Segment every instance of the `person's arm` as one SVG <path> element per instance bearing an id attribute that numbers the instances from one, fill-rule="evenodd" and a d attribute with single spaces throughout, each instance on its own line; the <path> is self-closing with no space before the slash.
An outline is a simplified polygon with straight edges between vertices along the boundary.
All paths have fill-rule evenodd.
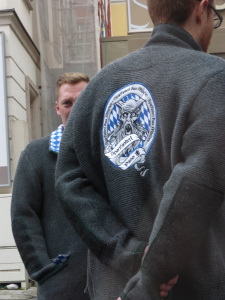
<path id="1" fill-rule="evenodd" d="M 82 102 L 87 96 L 84 91 L 82 99 L 77 100 L 71 113 L 62 138 L 59 155 L 56 168 L 56 189 L 60 203 L 65 213 L 72 225 L 91 251 L 95 254 L 102 263 L 115 270 L 119 271 L 121 275 L 128 279 L 137 272 L 140 267 L 143 253 L 147 243 L 137 239 L 121 221 L 117 216 L 110 205 L 106 189 L 104 182 L 104 173 L 101 178 L 97 178 L 103 187 L 101 191 L 97 189 L 90 177 L 93 176 L 97 177 L 94 171 L 94 164 L 94 160 L 90 166 L 93 170 L 90 175 L 85 174 L 76 153 L 74 145 L 75 145 L 74 138 L 75 132 L 79 133 L 76 138 L 83 138 L 87 142 L 83 149 L 90 149 L 91 138 L 87 136 L 89 130 L 85 128 L 91 128 L 90 122 L 93 121 L 90 116 L 78 117 L 85 114 L 88 109 L 87 105 L 82 105 Z M 74 127 L 74 120 L 76 120 L 76 125 L 80 128 Z M 81 135 L 80 130 L 81 129 L 86 132 Z M 92 104 L 96 101 L 91 97 Z M 81 148 L 79 155 L 83 155 Z M 86 165 L 84 169 L 90 169 Z M 100 158 L 98 158 L 100 166 Z M 103 122 L 101 117 L 100 122 Z M 89 161 L 84 163 L 90 163 Z"/>
<path id="2" fill-rule="evenodd" d="M 149 249 L 144 259 L 141 269 L 128 283 L 121 297 L 123 300 L 127 299 L 132 300 L 143 299 L 160 299 L 158 295 L 158 290 L 160 285 L 181 272 L 196 252 L 207 234 L 212 222 L 217 214 L 224 199 L 225 181 L 224 168 L 225 170 L 225 157 L 224 153 L 225 143 L 225 100 L 225 86 L 224 84 L 225 72 L 221 72 L 212 79 L 205 85 L 196 99 L 189 116 L 181 147 L 181 161 L 174 166 L 172 173 L 164 188 L 164 194 L 149 242 Z"/>
<path id="3" fill-rule="evenodd" d="M 14 180 L 13 189 L 11 209 L 12 230 L 16 244 L 22 259 L 29 274 L 32 279 L 41 283 L 64 267 L 66 265 L 57 265 L 56 263 L 52 262 L 48 255 L 44 234 L 42 228 L 41 221 L 43 194 L 42 187 L 35 169 L 29 157 L 24 151 L 21 155 Z"/>

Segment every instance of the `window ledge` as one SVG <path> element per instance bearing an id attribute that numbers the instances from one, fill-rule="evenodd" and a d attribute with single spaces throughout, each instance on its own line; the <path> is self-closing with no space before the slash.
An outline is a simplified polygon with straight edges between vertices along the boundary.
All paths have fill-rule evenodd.
<path id="1" fill-rule="evenodd" d="M 30 11 L 34 9 L 33 6 L 33 2 L 32 4 L 33 0 L 24 0 L 24 1 L 29 9 Z"/>

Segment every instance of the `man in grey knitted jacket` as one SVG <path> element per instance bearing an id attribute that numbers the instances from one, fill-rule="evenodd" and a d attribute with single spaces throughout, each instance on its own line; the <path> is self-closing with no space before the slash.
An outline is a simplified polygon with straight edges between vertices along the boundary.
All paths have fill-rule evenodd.
<path id="1" fill-rule="evenodd" d="M 56 199 L 55 190 L 55 167 L 60 146 L 60 142 L 69 114 L 76 99 L 89 82 L 89 78 L 85 74 L 79 73 L 64 73 L 59 78 L 57 82 L 57 92 L 56 111 L 63 123 L 51 135 L 31 142 L 22 153 L 18 165 L 14 180 L 11 211 L 12 219 L 12 228 L 15 240 L 22 259 L 31 278 L 38 282 L 37 295 L 38 300 L 89 300 L 88 294 L 84 292 L 86 285 L 87 253 L 87 247 L 74 230 L 61 209 Z"/>
<path id="2" fill-rule="evenodd" d="M 148 4 L 150 15 L 155 25 L 151 38 L 143 48 L 105 67 L 90 83 L 73 108 L 62 141 L 56 172 L 57 179 L 56 184 L 60 202 L 71 223 L 90 249 L 88 257 L 88 287 L 92 300 L 115 300 L 120 296 L 124 300 L 157 300 L 163 297 L 174 300 L 225 300 L 225 207 L 224 203 L 225 177 L 225 63 L 222 59 L 206 54 L 213 30 L 220 25 L 221 19 L 215 10 L 214 0 L 148 0 Z M 159 294 L 159 286 L 178 275 L 177 284 L 167 293 Z"/>

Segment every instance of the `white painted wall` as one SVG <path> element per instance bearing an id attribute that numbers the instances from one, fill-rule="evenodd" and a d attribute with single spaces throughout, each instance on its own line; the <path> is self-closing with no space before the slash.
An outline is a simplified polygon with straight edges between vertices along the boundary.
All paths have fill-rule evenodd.
<path id="1" fill-rule="evenodd" d="M 0 211 L 0 225 L 1 223 L 0 230 L 0 282 L 18 282 L 22 283 L 22 287 L 27 288 L 28 286 L 28 276 L 24 266 L 22 262 L 18 251 L 15 244 L 11 229 L 10 212 L 11 198 L 11 194 L 5 195 L 0 195 L 1 210 Z"/>
<path id="2" fill-rule="evenodd" d="M 25 74 L 29 76 L 34 83 L 36 83 L 38 79 L 37 76 L 37 68 L 34 63 L 27 51 L 16 36 L 14 32 L 11 30 L 9 30 L 6 36 L 6 54 L 7 58 L 11 57 L 21 71 Z"/>
<path id="3" fill-rule="evenodd" d="M 29 137 L 27 111 L 26 79 L 28 76 L 37 88 L 40 84 L 40 65 L 35 58 L 39 55 L 37 50 L 29 38 L 32 37 L 32 14 L 23 0 L 0 0 L 0 10 L 5 10 L 14 8 L 23 25 L 13 23 L 17 19 L 11 11 L 8 16 L 4 16 L 4 20 L 0 24 L 0 31 L 4 32 L 5 38 L 6 71 L 7 83 L 7 95 L 8 105 L 9 127 L 10 149 L 11 169 L 11 178 L 14 179 L 14 177 L 18 161 L 21 152 L 29 142 Z M 21 282 L 23 287 L 28 288 L 28 276 L 16 247 L 11 228 L 10 211 L 12 187 L 0 187 L 0 203 L 1 207 L 0 214 L 0 282 Z M 25 33 L 23 26 L 28 30 Z M 14 27 L 19 25 L 19 29 Z"/>
<path id="4" fill-rule="evenodd" d="M 6 56 L 7 89 L 8 106 L 8 110 L 9 120 L 15 121 L 9 123 L 9 135 L 11 139 L 11 143 L 10 147 L 11 153 L 11 161 L 12 167 L 11 172 L 12 180 L 14 177 L 15 171 L 19 156 L 21 152 L 25 147 L 29 141 L 27 134 L 28 129 L 26 105 L 25 77 L 28 76 L 37 87 L 39 84 L 40 74 L 40 70 L 33 60 L 25 47 L 21 42 L 18 37 L 15 33 L 10 26 L 0 26 L 0 30 L 5 32 Z M 21 132 L 27 132 L 23 135 L 28 138 L 21 138 L 15 139 L 16 134 L 13 132 L 19 128 Z M 5 189 L 0 188 L 0 194 L 6 192 L 11 192 L 11 188 Z M 18 120 L 18 125 L 16 124 Z M 12 138 L 14 135 L 14 139 Z"/>
<path id="5" fill-rule="evenodd" d="M 15 9 L 18 16 L 23 24 L 23 25 L 31 37 L 33 37 L 33 26 L 32 21 L 33 11 L 29 10 L 29 9 L 25 1 L 23 0 L 1 0 L 0 3 L 0 9 Z"/>

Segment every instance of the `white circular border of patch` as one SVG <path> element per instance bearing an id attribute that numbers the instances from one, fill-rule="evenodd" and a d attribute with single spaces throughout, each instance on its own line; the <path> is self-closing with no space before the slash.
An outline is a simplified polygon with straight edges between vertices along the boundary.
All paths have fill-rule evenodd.
<path id="1" fill-rule="evenodd" d="M 130 83 L 120 89 L 110 96 L 106 104 L 105 109 L 103 120 L 102 135 L 105 154 L 110 161 L 113 165 L 120 168 L 124 170 L 132 166 L 136 163 L 143 163 L 148 152 L 149 152 L 156 134 L 157 126 L 157 110 L 151 92 L 144 84 L 140 83 Z M 114 158 L 119 155 L 119 148 L 118 144 L 110 150 L 106 149 L 109 138 L 108 128 L 113 111 L 115 106 L 119 101 L 123 101 L 125 104 L 130 94 L 131 95 L 135 95 L 136 100 L 142 99 L 146 106 L 150 117 L 150 123 L 148 133 L 146 138 L 143 142 L 142 140 L 143 146 L 138 148 L 139 155 L 139 159 L 137 159 L 137 155 L 132 154 L 133 157 L 131 158 L 125 163 L 118 164 Z M 132 138 L 135 142 L 135 135 L 127 136 L 127 140 L 123 139 L 123 144 L 125 143 L 127 144 L 132 142 Z M 137 141 L 137 135 L 136 138 Z"/>

